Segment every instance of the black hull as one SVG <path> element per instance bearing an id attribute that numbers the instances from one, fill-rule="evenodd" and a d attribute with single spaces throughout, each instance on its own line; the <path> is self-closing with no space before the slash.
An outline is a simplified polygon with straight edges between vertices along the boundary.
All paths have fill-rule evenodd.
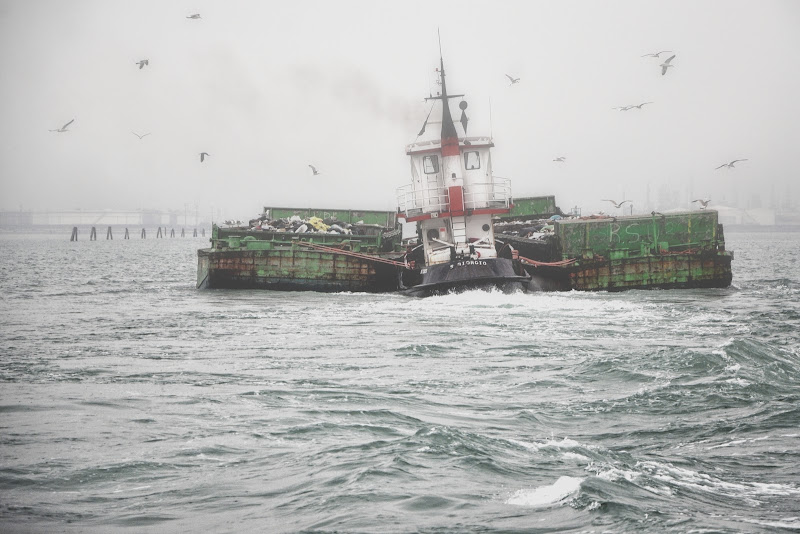
<path id="1" fill-rule="evenodd" d="M 482 260 L 457 260 L 447 263 L 424 267 L 421 271 L 421 283 L 404 289 L 403 294 L 410 296 L 421 297 L 482 288 L 498 288 L 506 292 L 524 291 L 530 278 L 515 260 L 503 258 L 493 258 Z"/>

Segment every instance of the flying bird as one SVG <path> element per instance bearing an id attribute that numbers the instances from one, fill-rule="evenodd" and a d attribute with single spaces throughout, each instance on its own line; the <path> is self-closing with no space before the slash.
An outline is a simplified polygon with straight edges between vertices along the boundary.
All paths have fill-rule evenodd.
<path id="1" fill-rule="evenodd" d="M 151 134 L 149 133 L 151 132 L 146 133 L 142 135 L 139 135 L 139 134 L 135 132 L 130 132 L 137 136 L 140 140 L 144 137 Z"/>
<path id="2" fill-rule="evenodd" d="M 73 123 L 75 119 L 71 119 L 68 123 L 64 124 L 61 128 L 57 129 L 52 129 L 48 131 L 50 131 L 62 133 L 68 131 L 68 126 Z"/>
<path id="3" fill-rule="evenodd" d="M 629 106 L 629 109 L 635 108 L 640 109 L 645 105 L 647 104 L 651 104 L 654 102 L 644 102 L 642 103 L 637 105 L 633 105 Z"/>
<path id="4" fill-rule="evenodd" d="M 507 74 L 506 73 L 506 77 L 510 80 L 510 85 L 512 85 L 520 82 L 520 78 L 515 78 Z"/>
<path id="5" fill-rule="evenodd" d="M 566 157 L 561 156 L 554 159 L 552 160 L 555 162 L 565 162 Z"/>
<path id="6" fill-rule="evenodd" d="M 735 163 L 741 161 L 747 161 L 747 159 L 736 159 L 728 163 L 724 163 L 721 165 L 715 168 L 715 170 L 717 170 L 723 167 L 727 167 L 728 169 L 733 168 Z"/>
<path id="7" fill-rule="evenodd" d="M 643 57 L 652 57 L 659 58 L 660 54 L 665 53 L 669 53 L 672 51 L 668 51 L 664 50 L 666 51 L 660 51 L 655 53 L 651 53 L 640 56 Z"/>
<path id="8" fill-rule="evenodd" d="M 670 64 L 671 60 L 675 58 L 676 57 L 674 54 L 665 60 L 666 61 L 659 66 L 662 68 L 662 76 L 666 74 L 668 68 L 675 66 Z"/>
<path id="9" fill-rule="evenodd" d="M 710 199 L 706 200 L 702 199 L 697 199 L 692 201 L 693 203 L 698 202 L 701 204 L 701 208 L 699 209 L 706 209 L 706 208 L 710 202 Z"/>
<path id="10" fill-rule="evenodd" d="M 620 111 L 626 111 L 630 110 L 633 106 L 618 106 L 620 107 L 615 107 L 611 109 L 616 109 Z"/>
<path id="11" fill-rule="evenodd" d="M 629 200 L 624 200 L 620 202 L 619 203 L 613 200 L 607 199 L 602 199 L 605 201 L 611 202 L 616 208 L 620 208 L 621 206 L 627 202 L 632 202 Z"/>
<path id="12" fill-rule="evenodd" d="M 149 65 L 149 61 L 148 59 L 144 59 L 137 62 L 135 63 L 139 65 L 139 69 L 141 70 L 144 66 Z"/>
<path id="13" fill-rule="evenodd" d="M 201 18 L 200 14 L 197 14 L 197 13 L 186 17 L 186 18 L 191 19 L 199 19 Z"/>
<path id="14" fill-rule="evenodd" d="M 202 152 L 198 155 L 200 155 L 200 161 L 201 163 L 204 162 L 205 157 L 209 156 L 210 158 L 210 154 L 209 154 L 205 152 Z"/>
<path id="15" fill-rule="evenodd" d="M 314 165 L 309 164 L 308 166 L 310 167 L 312 171 L 315 176 L 321 173 L 319 173 L 319 172 Z"/>

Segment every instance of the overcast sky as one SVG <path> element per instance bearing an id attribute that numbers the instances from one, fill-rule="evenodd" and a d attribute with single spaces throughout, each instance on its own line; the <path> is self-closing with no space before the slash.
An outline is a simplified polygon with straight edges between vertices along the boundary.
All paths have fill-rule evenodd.
<path id="1" fill-rule="evenodd" d="M 587 212 L 610 208 L 602 199 L 631 199 L 637 208 L 654 201 L 666 183 L 679 193 L 677 208 L 694 198 L 711 196 L 713 203 L 748 203 L 756 193 L 766 205 L 776 201 L 800 203 L 800 72 L 800 1 L 736 1 L 399 1 L 243 1 L 0 0 L 0 209 L 182 209 L 187 204 L 242 219 L 257 214 L 264 205 L 278 206 L 395 209 L 395 189 L 411 181 L 405 145 L 413 141 L 429 109 L 422 99 L 435 89 L 439 28 L 450 92 L 466 94 L 471 135 L 492 133 L 494 174 L 511 179 L 514 196 L 553 195 L 564 210 L 576 205 Z M 677 56 L 663 77 L 658 60 L 642 54 L 670 49 Z M 624 113 L 611 108 L 648 101 L 654 103 Z M 722 162 L 747 157 L 733 169 L 713 170 Z M 75 118 L 67 133 L 50 132 Z M 314 178 L 308 164 L 317 166 L 322 173 Z M 141 70 L 135 62 L 146 58 L 150 63 Z M 505 73 L 521 78 L 510 86 Z M 131 132 L 152 133 L 140 140 Z M 211 154 L 202 164 L 199 152 Z"/>

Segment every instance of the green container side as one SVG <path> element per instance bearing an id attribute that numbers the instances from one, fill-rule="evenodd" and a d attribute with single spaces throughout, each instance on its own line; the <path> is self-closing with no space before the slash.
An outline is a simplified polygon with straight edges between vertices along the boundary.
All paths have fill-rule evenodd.
<path id="1" fill-rule="evenodd" d="M 555 232 L 559 239 L 563 258 L 591 257 L 596 255 L 620 258 L 637 256 L 661 252 L 692 249 L 709 250 L 724 247 L 724 241 L 717 235 L 718 221 L 718 213 L 713 209 L 662 214 L 596 219 L 580 219 L 560 220 L 555 222 Z"/>
<path id="2" fill-rule="evenodd" d="M 535 197 L 513 198 L 513 206 L 510 212 L 507 216 L 503 216 L 502 219 L 534 218 L 541 216 L 549 216 L 554 214 L 558 214 L 560 210 L 556 206 L 555 196 L 539 196 Z"/>

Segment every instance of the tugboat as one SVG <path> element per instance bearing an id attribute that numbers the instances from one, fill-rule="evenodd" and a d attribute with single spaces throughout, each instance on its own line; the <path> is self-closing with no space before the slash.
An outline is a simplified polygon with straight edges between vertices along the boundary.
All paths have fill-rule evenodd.
<path id="1" fill-rule="evenodd" d="M 467 103 L 461 94 L 448 95 L 443 59 L 440 51 L 440 67 L 437 71 L 442 92 L 425 100 L 432 102 L 431 110 L 415 141 L 406 147 L 406 153 L 410 156 L 412 180 L 410 184 L 397 188 L 398 217 L 408 222 L 416 222 L 419 245 L 407 253 L 408 268 L 404 270 L 401 279 L 401 290 L 409 296 L 425 296 L 475 288 L 497 287 L 505 291 L 525 290 L 530 278 L 512 247 L 495 241 L 492 217 L 509 215 L 512 205 L 510 180 L 493 176 L 491 158 L 492 138 L 488 136 L 467 136 L 468 118 L 466 114 Z M 458 106 L 462 113 L 457 124 L 453 121 L 449 100 L 461 98 Z M 441 117 L 439 132 L 426 133 L 428 126 L 437 122 L 434 117 Z"/>

